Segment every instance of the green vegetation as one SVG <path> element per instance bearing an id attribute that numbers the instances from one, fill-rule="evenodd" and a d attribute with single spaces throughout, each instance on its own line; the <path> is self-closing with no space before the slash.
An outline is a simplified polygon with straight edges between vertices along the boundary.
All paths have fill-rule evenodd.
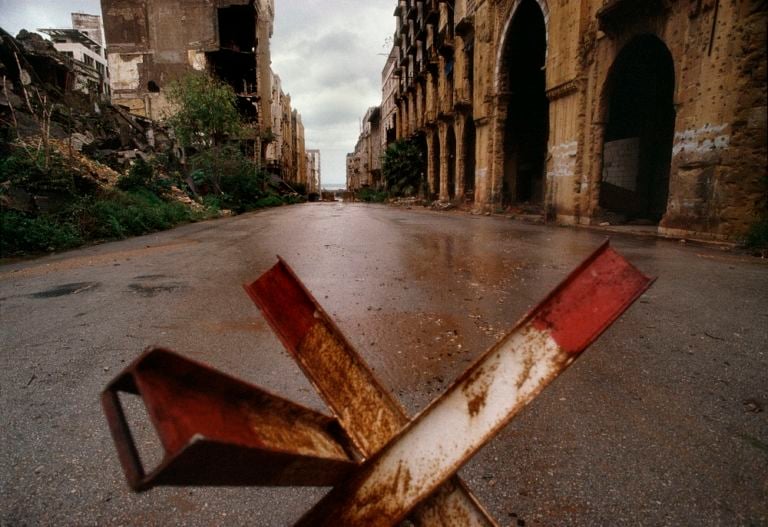
<path id="1" fill-rule="evenodd" d="M 390 194 L 397 196 L 411 196 L 425 192 L 426 180 L 424 173 L 424 161 L 419 150 L 415 144 L 406 140 L 400 140 L 389 146 L 383 155 L 382 171 Z"/>
<path id="2" fill-rule="evenodd" d="M 167 120 L 182 148 L 191 153 L 192 169 L 206 186 L 202 189 L 206 193 L 223 194 L 222 177 L 233 169 L 240 170 L 240 166 L 233 167 L 233 163 L 241 164 L 241 156 L 234 160 L 230 158 L 235 148 L 225 143 L 229 140 L 237 140 L 244 128 L 236 105 L 236 95 L 232 87 L 209 75 L 201 73 L 191 73 L 171 85 L 168 92 L 168 98 L 175 108 L 175 113 Z"/>
<path id="3" fill-rule="evenodd" d="M 105 185 L 90 175 L 91 169 L 70 156 L 64 156 L 49 148 L 36 148 L 20 141 L 13 142 L 7 128 L 0 138 L 0 257 L 67 249 L 92 241 L 124 238 L 169 228 L 180 223 L 215 217 L 226 209 L 239 213 L 255 209 L 302 202 L 304 197 L 298 194 L 286 194 L 272 184 L 271 178 L 243 153 L 240 136 L 243 129 L 236 106 L 236 96 L 229 86 L 207 75 L 195 74 L 186 77 L 171 87 L 169 97 L 179 111 L 167 120 L 184 151 L 183 160 L 176 159 L 172 153 L 162 153 L 134 160 L 128 170 L 118 178 L 114 188 Z M 180 200 L 185 194 L 201 205 L 193 206 Z"/>
<path id="4" fill-rule="evenodd" d="M 193 148 L 202 150 L 222 144 L 224 140 L 231 137 L 236 138 L 242 129 L 240 115 L 236 106 L 236 95 L 230 86 L 211 76 L 201 73 L 191 73 L 171 85 L 168 94 L 169 101 L 175 105 L 175 113 L 168 119 L 168 123 L 174 131 L 177 139 L 183 148 Z"/>
<path id="5" fill-rule="evenodd" d="M 364 202 L 373 203 L 381 203 L 386 202 L 389 196 L 386 191 L 379 191 L 369 188 L 362 188 L 357 194 L 357 199 Z"/>
<path id="6" fill-rule="evenodd" d="M 3 233 L 0 237 L 0 256 L 5 257 L 29 252 L 33 253 L 66 249 L 82 244 L 83 240 L 73 225 L 69 223 L 60 223 L 55 218 L 45 217 L 37 217 L 15 211 L 5 210 L 0 210 L 0 229 Z"/>

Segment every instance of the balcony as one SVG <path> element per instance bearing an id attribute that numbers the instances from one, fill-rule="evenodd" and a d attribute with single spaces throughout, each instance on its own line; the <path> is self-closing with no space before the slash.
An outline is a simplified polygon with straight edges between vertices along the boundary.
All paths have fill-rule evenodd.
<path id="1" fill-rule="evenodd" d="M 455 33 L 460 36 L 466 35 L 472 32 L 474 27 L 474 18 L 476 10 L 476 0 L 457 0 L 454 14 L 456 23 L 455 24 Z"/>
<path id="2" fill-rule="evenodd" d="M 406 18 L 413 20 L 417 19 L 418 12 L 415 0 L 410 0 L 409 3 L 406 13 Z"/>
<path id="3" fill-rule="evenodd" d="M 445 56 L 452 56 L 454 52 L 454 43 L 453 34 L 446 29 L 438 32 L 436 36 L 436 40 L 435 44 L 439 54 Z"/>

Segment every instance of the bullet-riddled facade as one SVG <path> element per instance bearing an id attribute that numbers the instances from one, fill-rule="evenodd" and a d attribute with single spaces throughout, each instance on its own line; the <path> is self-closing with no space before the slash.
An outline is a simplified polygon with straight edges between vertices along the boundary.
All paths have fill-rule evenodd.
<path id="1" fill-rule="evenodd" d="M 466 203 L 475 209 L 502 210 L 508 207 L 537 208 L 560 223 L 656 224 L 660 233 L 738 239 L 765 209 L 766 133 L 766 5 L 761 1 L 681 0 L 401 0 L 397 3 L 395 43 L 397 88 L 395 117 L 386 121 L 382 134 L 393 120 L 397 138 L 410 138 L 423 149 L 429 188 L 435 198 Z"/>
<path id="2" fill-rule="evenodd" d="M 276 109 L 273 98 L 273 79 L 269 46 L 274 23 L 274 0 L 101 0 L 110 69 L 113 102 L 128 107 L 132 113 L 157 120 L 167 117 L 172 110 L 165 95 L 169 84 L 192 71 L 209 72 L 232 86 L 238 97 L 238 106 L 241 113 L 254 130 L 254 147 L 264 164 L 274 136 L 288 132 L 287 160 L 279 159 L 279 166 L 294 167 L 292 156 L 291 119 L 285 124 L 285 110 L 282 98 Z M 297 176 L 289 169 L 285 177 L 294 181 Z M 282 156 L 283 144 L 276 157 Z M 279 124 L 274 125 L 275 112 Z"/>

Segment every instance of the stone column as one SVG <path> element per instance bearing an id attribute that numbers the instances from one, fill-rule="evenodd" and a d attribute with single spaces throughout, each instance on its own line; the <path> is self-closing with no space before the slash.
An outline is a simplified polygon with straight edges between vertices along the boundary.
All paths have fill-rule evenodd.
<path id="1" fill-rule="evenodd" d="M 417 130 L 423 127 L 423 121 L 424 111 L 422 95 L 423 94 L 421 81 L 415 84 L 415 119 L 416 121 L 414 130 Z"/>
<path id="2" fill-rule="evenodd" d="M 408 97 L 409 119 L 409 136 L 414 134 L 417 129 L 416 118 L 417 112 L 416 99 L 414 95 L 414 91 L 409 92 Z"/>
<path id="3" fill-rule="evenodd" d="M 504 175 L 505 144 L 505 128 L 507 116 L 507 97 L 503 96 L 496 96 L 496 106 L 492 120 L 493 148 L 491 183 L 490 187 L 488 208 L 495 209 L 501 205 Z M 514 196 L 514 189 L 510 189 L 510 190 Z"/>
<path id="4" fill-rule="evenodd" d="M 438 192 L 438 181 L 436 180 L 437 172 L 437 168 L 434 162 L 434 151 L 435 147 L 434 134 L 432 130 L 428 129 L 426 134 L 427 154 L 427 178 L 429 198 L 434 194 Z"/>
<path id="5" fill-rule="evenodd" d="M 448 128 L 449 124 L 443 121 L 439 121 L 438 126 L 440 149 L 439 185 L 439 201 L 449 201 L 450 199 L 448 185 L 449 165 L 450 159 L 448 145 Z"/>
<path id="6" fill-rule="evenodd" d="M 467 115 L 462 112 L 456 114 L 455 123 L 456 152 L 455 167 L 456 188 L 455 193 L 457 200 L 463 201 L 465 196 L 465 191 L 466 187 L 465 180 L 466 176 L 465 169 L 465 161 L 466 157 L 465 148 L 465 135 Z"/>
<path id="7" fill-rule="evenodd" d="M 401 131 L 402 135 L 401 139 L 407 139 L 408 135 L 409 135 L 408 126 L 409 119 L 407 95 L 403 95 L 403 98 L 401 102 L 402 110 L 402 124 Z"/>

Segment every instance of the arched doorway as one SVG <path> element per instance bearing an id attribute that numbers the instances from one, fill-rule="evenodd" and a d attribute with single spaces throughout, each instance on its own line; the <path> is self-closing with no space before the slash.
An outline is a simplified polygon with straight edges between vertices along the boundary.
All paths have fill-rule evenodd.
<path id="1" fill-rule="evenodd" d="M 502 194 L 503 204 L 522 203 L 542 204 L 544 195 L 544 176 L 549 128 L 549 105 L 546 93 L 545 61 L 546 57 L 546 25 L 543 12 L 535 0 L 522 0 L 511 23 L 503 54 L 502 91 L 506 100 L 506 118 L 504 130 L 504 172 Z"/>
<path id="2" fill-rule="evenodd" d="M 603 147 L 603 166 L 600 190 L 600 207 L 615 214 L 615 222 L 648 223 L 657 224 L 666 212 L 675 121 L 674 98 L 675 76 L 672 56 L 663 42 L 653 35 L 644 35 L 634 39 L 623 48 L 611 69 L 606 86 L 605 109 L 607 113 Z"/>
<path id="3" fill-rule="evenodd" d="M 475 177 L 475 151 L 476 131 L 472 114 L 466 117 L 466 123 L 464 127 L 464 139 L 463 143 L 464 147 L 464 199 L 467 201 L 474 201 Z"/>
<path id="4" fill-rule="evenodd" d="M 456 195 L 456 137 L 453 122 L 447 126 L 447 136 L 446 143 L 448 162 L 447 173 L 448 195 L 448 199 L 453 200 Z"/>

